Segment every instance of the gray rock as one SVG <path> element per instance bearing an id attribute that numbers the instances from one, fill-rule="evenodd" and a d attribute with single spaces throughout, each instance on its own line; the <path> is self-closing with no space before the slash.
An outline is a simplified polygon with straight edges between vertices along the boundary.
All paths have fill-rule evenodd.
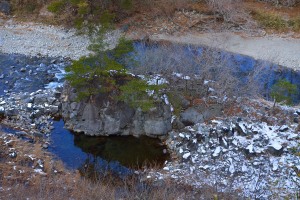
<path id="1" fill-rule="evenodd" d="M 42 104 L 46 103 L 47 101 L 47 99 L 48 95 L 46 94 L 38 94 L 36 95 L 35 95 L 34 99 L 34 103 L 39 105 Z"/>
<path id="2" fill-rule="evenodd" d="M 17 153 L 15 151 L 11 153 L 9 153 L 9 157 L 12 158 L 16 158 L 17 157 Z"/>
<path id="3" fill-rule="evenodd" d="M 51 105 L 50 104 L 49 108 L 48 108 L 51 114 L 54 114 L 58 113 L 59 109 L 59 106 Z"/>
<path id="4" fill-rule="evenodd" d="M 282 126 L 281 126 L 279 130 L 280 132 L 284 132 L 288 130 L 290 128 L 288 126 L 284 125 Z"/>
<path id="5" fill-rule="evenodd" d="M 126 135 L 130 134 L 135 136 L 146 135 L 154 137 L 165 135 L 172 129 L 171 120 L 172 116 L 169 105 L 157 104 L 156 107 L 147 112 L 143 112 L 139 109 L 133 109 L 123 102 L 117 102 L 112 100 L 106 95 L 100 94 L 95 98 L 93 102 L 76 102 L 76 95 L 71 91 L 74 91 L 71 87 L 65 86 L 61 96 L 62 102 L 62 116 L 64 119 L 68 128 L 79 132 L 83 132 L 88 135 Z"/>
<path id="6" fill-rule="evenodd" d="M 1 106 L 0 107 L 0 117 L 4 117 L 5 115 L 5 108 Z"/>
<path id="7" fill-rule="evenodd" d="M 171 130 L 171 124 L 158 119 L 159 120 L 149 120 L 145 121 L 144 128 L 146 135 L 153 136 L 157 136 L 164 135 Z"/>
<path id="8" fill-rule="evenodd" d="M 236 123 L 236 129 L 239 134 L 244 136 L 248 135 L 248 131 L 246 125 L 246 123 L 240 122 L 238 123 Z"/>
<path id="9" fill-rule="evenodd" d="M 183 124 L 187 126 L 197 124 L 195 123 L 200 123 L 204 122 L 204 120 L 203 115 L 194 108 L 189 108 L 183 112 L 180 116 L 180 120 Z"/>
<path id="10" fill-rule="evenodd" d="M 6 109 L 5 115 L 9 117 L 16 116 L 20 113 L 19 112 L 18 109 L 14 108 L 12 108 L 7 110 Z"/>
<path id="11" fill-rule="evenodd" d="M 1 74 L 0 77 L 0 79 L 3 79 L 4 78 L 4 74 Z"/>
<path id="12" fill-rule="evenodd" d="M 78 104 L 77 102 L 72 102 L 70 105 L 71 110 L 75 110 Z"/>
<path id="13" fill-rule="evenodd" d="M 175 129 L 182 129 L 186 126 L 177 118 L 173 121 L 172 126 L 172 128 Z"/>
<path id="14" fill-rule="evenodd" d="M 20 72 L 26 72 L 26 67 L 25 69 L 24 67 L 20 69 Z"/>
<path id="15" fill-rule="evenodd" d="M 297 117 L 295 117 L 293 121 L 295 123 L 299 123 L 299 118 Z"/>
<path id="16" fill-rule="evenodd" d="M 271 146 L 268 147 L 268 152 L 274 156 L 280 156 L 284 153 L 283 149 L 285 149 L 283 147 L 279 149 L 277 149 Z"/>
<path id="17" fill-rule="evenodd" d="M 30 116 L 31 119 L 38 118 L 42 116 L 44 112 L 43 109 L 40 109 L 33 111 Z"/>

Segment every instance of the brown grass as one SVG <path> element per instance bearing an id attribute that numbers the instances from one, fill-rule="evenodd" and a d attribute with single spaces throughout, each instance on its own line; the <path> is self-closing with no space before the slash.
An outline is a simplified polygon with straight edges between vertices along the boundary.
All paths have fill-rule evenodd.
<path id="1" fill-rule="evenodd" d="M 124 178 L 117 177 L 111 174 L 103 176 L 98 176 L 94 178 L 85 178 L 77 171 L 71 171 L 65 168 L 61 162 L 53 160 L 53 157 L 46 151 L 44 151 L 39 143 L 32 144 L 28 142 L 19 139 L 14 136 L 8 136 L 3 140 L 3 133 L 0 133 L 0 199 L 5 199 L 16 200 L 25 199 L 38 200 L 42 199 L 49 200 L 71 199 L 82 200 L 88 200 L 101 199 L 105 200 L 116 199 L 133 200 L 131 199 L 158 200 L 189 199 L 211 199 L 216 194 L 224 199 L 236 199 L 229 194 L 218 193 L 213 187 L 206 186 L 201 189 L 196 189 L 192 187 L 174 182 L 173 180 L 167 179 L 156 181 L 144 179 L 144 175 L 135 175 Z M 44 161 L 44 170 L 45 174 L 40 174 L 33 172 L 33 166 L 36 166 L 38 158 Z M 16 158 L 10 158 L 7 154 L 14 148 L 18 154 Z M 15 140 L 9 145 L 4 145 L 7 140 Z M 32 161 L 29 155 L 33 156 L 35 159 Z"/>

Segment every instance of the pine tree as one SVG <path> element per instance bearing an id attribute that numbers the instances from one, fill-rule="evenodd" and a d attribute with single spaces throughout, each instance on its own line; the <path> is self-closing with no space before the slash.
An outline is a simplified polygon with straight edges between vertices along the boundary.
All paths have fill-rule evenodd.
<path id="1" fill-rule="evenodd" d="M 292 100 L 293 95 L 297 94 L 297 85 L 291 83 L 287 80 L 283 80 L 285 79 L 281 80 L 280 80 L 272 86 L 271 92 L 271 96 L 274 100 L 274 104 L 273 107 L 275 107 L 276 103 L 279 102 L 283 102 L 288 105 L 291 105 L 293 102 L 293 98 Z"/>
<path id="2" fill-rule="evenodd" d="M 87 48 L 93 52 L 93 54 L 87 57 L 81 57 L 78 61 L 74 61 L 70 66 L 66 68 L 67 74 L 66 78 L 70 83 L 72 87 L 76 88 L 78 96 L 77 95 L 79 101 L 84 100 L 88 100 L 92 101 L 99 93 L 104 93 L 116 101 L 122 101 L 135 108 L 139 107 L 144 111 L 148 110 L 153 107 L 157 98 L 155 95 L 148 95 L 151 93 L 158 93 L 163 86 L 153 85 L 148 85 L 146 81 L 128 73 L 125 67 L 125 60 L 129 60 L 133 61 L 135 59 L 129 57 L 134 51 L 133 43 L 123 37 L 120 38 L 117 46 L 113 49 L 108 49 L 108 45 L 104 40 L 106 32 L 111 29 L 110 23 L 103 22 L 103 25 L 101 29 L 93 28 L 93 35 L 98 35 L 92 38 L 92 44 Z M 132 64 L 136 62 L 129 62 Z"/>

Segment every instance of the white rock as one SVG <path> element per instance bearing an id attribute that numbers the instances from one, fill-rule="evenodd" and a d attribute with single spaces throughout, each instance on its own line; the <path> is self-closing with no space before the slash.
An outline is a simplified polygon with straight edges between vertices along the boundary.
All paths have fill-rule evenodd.
<path id="1" fill-rule="evenodd" d="M 229 171 L 232 175 L 235 171 L 235 170 L 232 160 L 232 158 L 227 159 L 229 160 L 230 164 L 229 169 Z"/>
<path id="2" fill-rule="evenodd" d="M 27 108 L 32 108 L 32 103 L 28 103 L 27 106 Z"/>
<path id="3" fill-rule="evenodd" d="M 249 145 L 245 148 L 249 150 L 249 153 L 254 153 L 254 149 L 253 144 L 251 144 Z"/>
<path id="4" fill-rule="evenodd" d="M 182 152 L 183 154 L 183 149 L 181 147 L 179 150 L 180 155 Z"/>
<path id="5" fill-rule="evenodd" d="M 191 155 L 189 151 L 187 154 L 186 152 L 183 156 L 184 159 L 186 159 Z"/>
<path id="6" fill-rule="evenodd" d="M 220 156 L 219 155 L 221 151 L 221 147 L 219 145 L 215 150 L 213 154 L 213 158 L 214 157 Z"/>
<path id="7" fill-rule="evenodd" d="M 164 167 L 163 170 L 169 171 L 169 167 Z"/>
<path id="8" fill-rule="evenodd" d="M 274 171 L 278 170 L 279 165 L 278 167 L 278 161 L 275 161 L 271 164 L 273 164 L 272 170 Z"/>
<path id="9" fill-rule="evenodd" d="M 242 172 L 247 172 L 248 170 L 247 166 L 244 164 L 243 164 L 242 168 Z"/>
<path id="10" fill-rule="evenodd" d="M 279 142 L 279 141 L 274 140 L 270 142 L 269 145 L 270 146 L 277 150 L 279 150 L 283 147 L 282 146 Z"/>

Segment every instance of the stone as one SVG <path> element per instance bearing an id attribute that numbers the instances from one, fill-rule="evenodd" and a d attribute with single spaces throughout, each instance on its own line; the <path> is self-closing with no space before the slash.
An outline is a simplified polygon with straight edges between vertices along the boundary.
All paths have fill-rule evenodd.
<path id="1" fill-rule="evenodd" d="M 271 145 L 273 146 L 268 146 L 268 152 L 274 156 L 280 156 L 282 155 L 284 151 L 283 150 L 284 148 L 280 145 Z"/>
<path id="2" fill-rule="evenodd" d="M 19 112 L 17 108 L 13 108 L 6 110 L 5 114 L 9 117 L 16 116 L 20 113 Z"/>
<path id="3" fill-rule="evenodd" d="M 279 130 L 280 132 L 284 132 L 290 129 L 289 128 L 289 127 L 285 125 L 284 125 L 282 126 L 281 126 Z"/>
<path id="4" fill-rule="evenodd" d="M 299 123 L 299 118 L 297 117 L 296 116 L 293 120 L 294 123 Z"/>
<path id="5" fill-rule="evenodd" d="M 60 98 L 62 102 L 61 107 L 61 113 L 64 120 L 69 129 L 83 132 L 87 135 L 131 135 L 137 136 L 146 135 L 153 137 L 158 137 L 166 135 L 172 128 L 171 120 L 172 116 L 170 109 L 170 105 L 166 105 L 165 103 L 158 103 L 156 107 L 150 111 L 144 112 L 139 109 L 133 109 L 128 105 L 122 102 L 116 102 L 108 98 L 106 94 L 101 94 L 97 95 L 92 103 L 82 102 L 76 102 L 76 94 L 73 93 L 73 89 L 67 85 L 65 85 Z"/>
<path id="6" fill-rule="evenodd" d="M 152 136 L 158 135 L 156 136 L 162 135 L 166 135 L 170 130 L 171 132 L 171 124 L 158 119 L 159 120 L 149 120 L 145 121 L 144 128 L 146 135 L 154 135 Z"/>
<path id="7" fill-rule="evenodd" d="M 191 155 L 189 151 L 187 154 L 186 152 L 183 156 L 183 159 L 188 159 L 190 156 Z"/>
<path id="8" fill-rule="evenodd" d="M 4 78 L 4 74 L 1 74 L 0 77 L 0 79 L 3 79 Z"/>
<path id="9" fill-rule="evenodd" d="M 0 117 L 4 117 L 5 115 L 5 108 L 1 106 L 0 107 Z"/>
<path id="10" fill-rule="evenodd" d="M 186 109 L 183 113 L 182 112 L 180 116 L 180 120 L 184 125 L 188 126 L 195 125 L 195 124 L 204 122 L 204 120 L 203 115 L 194 108 L 190 108 Z"/>
<path id="11" fill-rule="evenodd" d="M 17 153 L 15 151 L 11 153 L 9 153 L 9 157 L 12 158 L 16 158 L 17 157 Z"/>
<path id="12" fill-rule="evenodd" d="M 50 104 L 49 109 L 51 114 L 54 114 L 58 113 L 59 109 L 59 106 L 51 105 Z"/>
<path id="13" fill-rule="evenodd" d="M 45 94 L 36 94 L 34 98 L 34 103 L 39 105 L 42 104 L 46 103 L 47 101 L 47 96 L 49 95 Z"/>
<path id="14" fill-rule="evenodd" d="M 182 129 L 186 126 L 176 117 L 177 118 L 173 121 L 172 126 L 173 129 L 179 129 L 177 130 Z"/>
<path id="15" fill-rule="evenodd" d="M 221 147 L 219 145 L 215 150 L 212 156 L 214 157 L 218 157 L 221 151 Z"/>
<path id="16" fill-rule="evenodd" d="M 22 67 L 20 70 L 20 72 L 26 72 L 26 68 Z"/>

